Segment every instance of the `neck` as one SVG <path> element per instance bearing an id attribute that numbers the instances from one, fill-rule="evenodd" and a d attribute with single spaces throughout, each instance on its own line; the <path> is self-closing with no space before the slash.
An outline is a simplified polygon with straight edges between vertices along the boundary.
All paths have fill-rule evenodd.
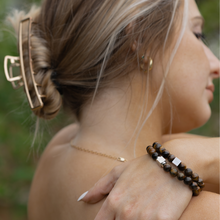
<path id="1" fill-rule="evenodd" d="M 114 88 L 109 88 L 97 96 L 93 104 L 84 108 L 81 119 L 81 126 L 74 142 L 78 146 L 112 155 L 123 156 L 130 159 L 134 158 L 134 156 L 140 156 L 146 154 L 146 147 L 156 141 L 161 141 L 162 133 L 162 117 L 159 106 L 154 110 L 140 132 L 140 128 L 142 124 L 153 104 L 154 98 L 148 92 L 148 97 L 141 97 L 139 95 L 144 93 L 140 87 L 142 78 L 135 77 L 129 85 L 128 84 L 122 85 L 118 88 L 114 85 Z M 146 99 L 147 98 L 147 105 L 145 110 L 143 113 L 143 104 Z"/>

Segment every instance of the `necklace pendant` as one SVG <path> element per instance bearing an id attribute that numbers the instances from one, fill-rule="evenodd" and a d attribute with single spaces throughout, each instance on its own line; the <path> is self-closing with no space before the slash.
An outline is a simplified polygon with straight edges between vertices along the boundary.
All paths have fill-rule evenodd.
<path id="1" fill-rule="evenodd" d="M 121 162 L 125 162 L 126 161 L 125 158 L 119 157 L 116 159 Z"/>

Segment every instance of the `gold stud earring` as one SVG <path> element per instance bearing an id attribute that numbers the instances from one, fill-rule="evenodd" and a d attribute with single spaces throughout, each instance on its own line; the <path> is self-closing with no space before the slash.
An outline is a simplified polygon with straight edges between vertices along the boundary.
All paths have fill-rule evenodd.
<path id="1" fill-rule="evenodd" d="M 150 72 L 153 68 L 153 61 L 151 57 L 149 59 L 149 66 L 148 67 Z"/>
<path id="2" fill-rule="evenodd" d="M 143 55 L 141 58 L 141 65 L 140 66 L 143 71 L 146 72 L 146 70 L 144 68 L 144 64 L 145 66 L 144 61 L 145 56 Z"/>
<path id="3" fill-rule="evenodd" d="M 145 59 L 145 55 L 144 54 L 141 58 L 141 65 L 140 66 L 142 70 L 146 73 L 149 71 L 151 71 L 153 68 L 153 61 L 151 57 L 148 57 L 146 61 L 144 60 Z M 144 68 L 145 64 L 145 62 L 149 63 L 148 64 L 148 69 L 146 69 Z"/>

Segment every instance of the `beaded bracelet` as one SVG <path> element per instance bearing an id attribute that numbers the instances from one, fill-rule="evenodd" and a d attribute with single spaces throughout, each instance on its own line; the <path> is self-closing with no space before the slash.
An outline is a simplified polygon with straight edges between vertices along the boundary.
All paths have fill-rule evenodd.
<path id="1" fill-rule="evenodd" d="M 178 158 L 171 154 L 170 153 L 169 151 L 162 147 L 163 146 L 156 142 L 155 141 L 151 147 L 151 145 L 146 148 L 146 149 L 148 153 L 166 172 L 170 172 L 171 176 L 176 177 L 181 181 L 183 180 L 186 185 L 189 185 L 189 187 L 192 191 L 193 192 L 193 196 L 198 196 L 201 191 L 205 186 L 204 181 L 200 178 L 199 178 L 198 174 L 194 173 L 193 172 L 190 168 L 186 168 L 186 165 Z M 168 161 L 175 165 L 182 172 L 178 172 L 178 170 L 167 163 L 166 157 Z"/>

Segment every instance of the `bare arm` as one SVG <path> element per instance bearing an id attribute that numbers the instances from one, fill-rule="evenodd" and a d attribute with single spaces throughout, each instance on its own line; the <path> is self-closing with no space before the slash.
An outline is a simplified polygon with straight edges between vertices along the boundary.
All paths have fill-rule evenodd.
<path id="1" fill-rule="evenodd" d="M 213 193 L 204 191 L 197 197 L 193 197 L 190 202 L 186 209 L 179 220 L 219 220 L 220 218 L 220 195 Z"/>
<path id="2" fill-rule="evenodd" d="M 66 155 L 61 161 L 59 157 L 64 153 L 60 152 L 56 152 L 52 151 L 53 155 L 47 155 L 41 162 L 41 173 L 36 179 L 36 185 L 29 202 L 32 201 L 29 207 L 29 212 L 30 220 L 48 219 L 45 210 L 53 214 L 53 220 L 65 219 L 88 220 L 94 219 L 97 213 L 98 213 L 107 199 L 107 204 L 114 205 L 114 209 L 108 205 L 103 213 L 109 213 L 114 214 L 114 210 L 120 207 L 119 211 L 129 207 L 122 204 L 129 205 L 129 201 L 136 202 L 131 199 L 142 199 L 142 201 L 136 201 L 140 213 L 147 210 L 149 204 L 154 205 L 159 208 L 164 204 L 164 210 L 170 210 L 172 215 L 172 209 L 178 210 L 176 198 L 176 194 L 173 189 L 177 186 L 178 200 L 184 201 L 184 198 L 190 190 L 184 184 L 180 184 L 168 175 L 158 168 L 152 160 L 147 156 L 143 156 L 141 165 L 136 161 L 136 167 L 130 167 L 125 173 L 120 185 L 115 186 L 115 191 L 120 192 L 120 189 L 127 189 L 120 196 L 117 204 L 108 198 L 116 198 L 115 196 L 107 197 L 106 199 L 94 204 L 77 203 L 77 199 L 80 195 L 80 191 L 83 190 L 81 193 L 89 189 L 90 185 L 82 187 L 83 183 L 87 184 L 88 181 L 81 181 L 78 173 L 69 175 L 73 172 L 77 172 L 76 166 L 78 156 L 73 154 L 74 158 L 70 158 L 67 163 Z M 172 153 L 177 156 L 196 172 L 205 180 L 211 179 L 207 173 L 209 173 L 216 161 L 210 162 L 209 157 L 204 157 L 209 151 L 213 151 L 213 148 L 218 141 L 209 139 L 207 143 L 205 142 L 197 143 L 196 140 L 190 140 L 190 145 L 187 144 L 187 140 L 185 138 L 184 141 L 175 140 L 166 143 L 164 147 L 168 149 Z M 212 193 L 203 191 L 198 197 L 193 198 L 187 202 L 187 204 L 181 212 L 180 220 L 203 220 L 208 219 L 217 220 L 219 213 L 219 195 Z M 161 177 L 158 183 L 158 189 L 161 189 L 161 184 L 168 188 L 167 193 L 168 196 L 163 197 L 165 199 L 160 199 L 160 205 L 158 205 L 158 199 L 161 198 L 161 194 L 164 190 L 160 191 L 159 197 L 155 195 L 156 203 L 152 204 L 152 200 L 147 205 L 146 200 L 148 197 L 143 194 L 147 191 L 152 195 L 152 187 L 150 184 L 146 189 L 146 183 L 152 183 L 151 178 L 155 175 L 154 181 Z M 81 176 L 85 172 L 85 177 L 92 178 L 88 175 L 90 166 L 79 171 Z M 152 163 L 152 167 L 155 171 L 148 174 L 147 171 L 150 165 L 145 163 Z M 140 178 L 136 178 L 137 172 L 133 172 L 138 169 L 143 169 L 143 174 L 139 174 Z M 173 201 L 175 205 L 168 205 L 169 201 L 163 202 L 171 198 L 171 194 L 173 194 Z M 210 164 L 206 172 L 202 171 L 206 163 Z M 156 219 L 167 219 L 172 220 L 172 218 L 162 218 L 164 213 L 159 212 L 160 218 Z M 195 159 L 194 154 L 198 157 L 202 156 L 203 164 L 199 158 Z M 137 182 L 141 186 L 133 190 Z M 58 166 L 48 165 L 53 161 Z M 126 203 L 121 204 L 119 199 L 123 199 Z M 54 183 L 59 183 L 58 187 L 54 187 Z M 128 194 L 134 191 L 134 197 Z M 64 154 L 70 155 L 68 149 Z M 212 148 L 207 150 L 207 144 Z M 59 175 L 51 175 L 56 172 Z M 52 198 L 52 200 L 48 202 L 48 198 Z M 45 214 L 45 219 L 41 216 Z M 128 184 L 128 187 L 122 184 Z M 201 150 L 197 151 L 200 146 Z M 135 180 L 132 184 L 130 181 Z M 62 178 L 58 176 L 62 174 Z M 129 169 L 134 171 L 129 172 Z M 77 186 L 77 181 L 80 184 Z M 136 212 L 137 208 L 133 210 Z M 101 218 L 102 220 L 108 218 Z M 157 174 L 161 171 L 160 175 Z M 161 183 L 165 180 L 164 184 Z M 62 209 L 60 208 L 63 203 Z M 139 197 L 136 195 L 142 195 Z M 76 163 L 75 165 L 71 163 Z"/>
<path id="3" fill-rule="evenodd" d="M 121 213 L 124 206 L 126 210 L 132 197 L 132 205 L 134 203 L 142 204 L 131 214 L 139 216 L 141 212 L 142 219 L 151 219 L 153 215 L 156 219 L 177 219 L 174 214 L 183 205 L 178 206 L 177 202 L 186 201 L 188 206 L 186 206 L 181 211 L 181 215 L 178 219 L 185 220 L 204 219 L 218 219 L 219 195 L 215 193 L 207 192 L 203 191 L 198 197 L 191 200 L 184 197 L 188 191 L 178 190 L 174 192 L 174 187 L 182 187 L 182 185 L 177 182 L 169 189 L 171 183 L 167 177 L 163 172 L 158 176 L 156 181 L 154 174 L 157 171 L 147 174 L 145 165 L 148 159 L 143 157 L 142 163 L 137 162 L 142 158 L 135 159 L 135 162 L 128 163 L 128 167 L 116 174 L 107 176 L 100 180 L 93 189 L 89 190 L 89 192 L 82 200 L 88 202 L 99 195 L 99 202 L 102 197 L 101 194 L 108 195 L 106 194 L 110 193 L 98 214 L 96 220 L 104 219 L 111 214 L 118 216 L 118 213 Z M 205 183 L 211 183 L 219 186 L 219 138 L 186 138 L 182 139 L 174 139 L 163 144 L 163 146 L 180 159 L 203 179 Z M 157 190 L 164 186 L 162 183 L 165 178 L 165 188 L 163 188 L 163 193 L 167 190 L 169 196 L 163 197 L 161 194 L 157 197 Z M 154 187 L 158 181 L 160 186 L 156 191 Z M 151 168 L 150 164 L 146 167 L 153 170 L 155 169 L 154 163 Z M 198 215 L 198 209 L 203 209 Z M 150 186 L 148 183 L 152 183 L 153 180 L 154 184 Z M 125 184 L 129 182 L 130 183 L 129 187 Z M 157 208 L 152 209 L 149 207 L 155 207 L 155 204 Z M 183 214 L 184 210 L 187 210 L 185 214 Z M 141 197 L 137 197 L 137 195 L 142 195 Z M 128 171 L 132 169 L 132 173 Z M 148 177 L 146 181 L 145 175 Z M 150 192 L 149 196 L 146 192 Z M 149 202 L 149 197 L 152 200 Z M 119 192 L 120 197 L 117 196 Z M 162 200 L 157 198 L 164 198 Z M 163 175 L 162 179 L 159 178 Z M 109 187 L 110 189 L 104 190 Z"/>
<path id="4" fill-rule="evenodd" d="M 170 152 L 180 159 L 190 168 L 195 172 L 199 174 L 204 181 L 204 182 L 219 185 L 219 151 L 220 147 L 219 143 L 220 139 L 218 138 L 188 138 L 186 139 L 175 139 L 165 143 L 163 145 L 166 149 L 170 150 Z"/>
<path id="5" fill-rule="evenodd" d="M 186 133 L 178 133 L 176 134 L 171 134 L 163 135 L 162 138 L 162 143 L 163 143 L 176 139 L 178 139 L 189 138 L 187 139 L 192 138 L 208 138 L 210 137 L 198 135 Z"/>

